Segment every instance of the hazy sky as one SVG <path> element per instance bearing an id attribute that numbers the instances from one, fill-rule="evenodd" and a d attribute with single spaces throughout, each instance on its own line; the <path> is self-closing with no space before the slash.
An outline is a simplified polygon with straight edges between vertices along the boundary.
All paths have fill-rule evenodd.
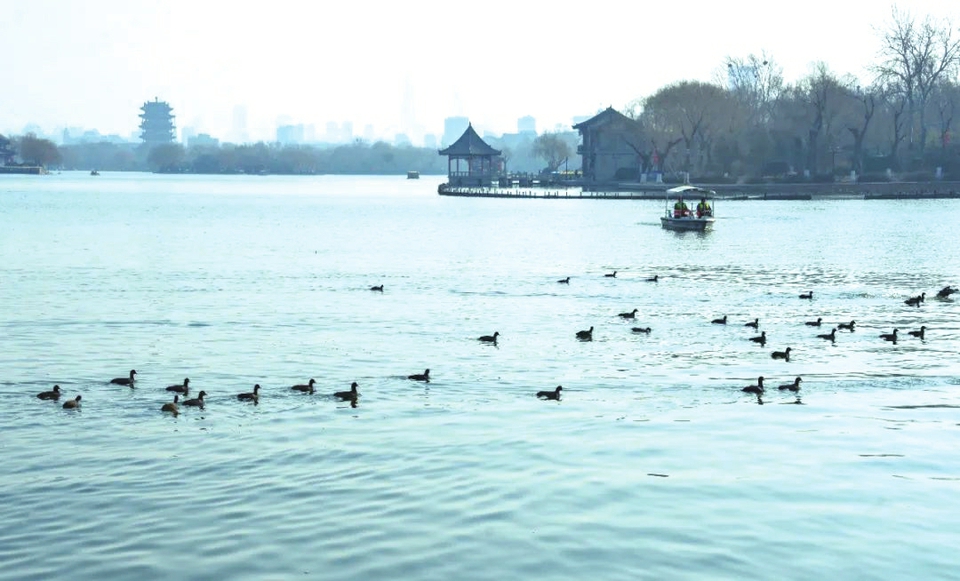
<path id="1" fill-rule="evenodd" d="M 788 82 L 805 75 L 812 61 L 823 60 L 837 73 L 863 75 L 879 49 L 876 29 L 889 22 L 893 2 L 886 0 L 807 0 L 799 2 L 698 1 L 557 3 L 495 0 L 394 2 L 357 0 L 302 2 L 284 0 L 250 3 L 198 0 L 0 0 L 0 133 L 19 133 L 28 122 L 50 131 L 61 126 L 79 126 L 127 136 L 136 129 L 140 104 L 157 96 L 173 105 L 178 127 L 191 126 L 224 138 L 230 133 L 235 105 L 245 105 L 251 138 L 272 138 L 278 118 L 317 126 L 319 134 L 328 121 L 353 121 L 355 135 L 372 123 L 379 135 L 391 135 L 413 120 L 427 132 L 441 133 L 443 117 L 464 114 L 477 126 L 497 132 L 515 131 L 517 117 L 533 115 L 540 131 L 611 105 L 618 108 L 675 80 L 714 78 L 726 57 L 766 51 L 782 66 Z M 960 1 L 914 0 L 899 3 L 920 17 L 930 13 L 960 25 Z"/>

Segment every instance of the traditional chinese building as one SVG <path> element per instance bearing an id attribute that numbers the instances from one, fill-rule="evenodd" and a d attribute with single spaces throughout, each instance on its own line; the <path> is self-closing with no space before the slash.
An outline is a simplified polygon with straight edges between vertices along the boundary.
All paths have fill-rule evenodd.
<path id="1" fill-rule="evenodd" d="M 4 166 L 12 162 L 16 153 L 10 140 L 2 135 L 0 135 L 0 166 Z"/>
<path id="2" fill-rule="evenodd" d="M 144 143 L 150 146 L 174 142 L 175 137 L 174 117 L 172 114 L 172 110 L 168 103 L 162 102 L 155 98 L 153 102 L 145 102 L 141 108 L 140 136 Z"/>
<path id="3" fill-rule="evenodd" d="M 438 153 L 448 157 L 448 184 L 453 187 L 474 186 L 479 186 L 483 187 L 498 183 L 500 178 L 503 174 L 503 160 L 500 150 L 495 149 L 484 142 L 469 123 L 467 128 L 457 141 Z"/>
<path id="4" fill-rule="evenodd" d="M 573 126 L 580 133 L 581 141 L 577 151 L 582 157 L 583 178 L 588 181 L 603 182 L 637 180 L 641 169 L 640 127 L 636 121 L 609 107 L 597 115 Z"/>

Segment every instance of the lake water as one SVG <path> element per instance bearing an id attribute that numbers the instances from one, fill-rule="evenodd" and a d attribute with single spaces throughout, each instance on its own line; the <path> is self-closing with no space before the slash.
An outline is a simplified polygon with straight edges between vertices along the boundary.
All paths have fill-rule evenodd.
<path id="1" fill-rule="evenodd" d="M 42 177 L 0 176 L 0 454 L 0 579 L 205 579 L 960 579 L 960 302 L 932 298 L 942 286 L 960 284 L 960 253 L 951 219 L 960 212 L 959 201 L 718 201 L 715 232 L 675 234 L 659 228 L 660 201 L 451 199 L 435 195 L 438 178 L 364 177 L 213 177 L 67 173 Z M 208 394 L 206 410 L 189 409 L 175 417 L 160 412 L 168 386 L 185 378 Z M 34 397 L 57 382 L 68 397 L 83 394 L 79 413 Z M 361 388 L 357 408 L 329 397 L 355 380 Z M 762 375 L 773 388 L 761 400 L 740 391 Z M 769 340 L 759 347 L 742 324 L 757 317 Z M 815 336 L 854 318 L 856 332 L 839 331 L 835 344 Z M 257 382 L 263 387 L 259 406 L 235 400 Z M 106 383 L 137 369 L 137 389 Z M 802 375 L 801 397 L 775 389 Z M 559 403 L 534 397 L 558 384 L 564 387 Z M 289 389 L 312 378 L 318 382 L 312 397 Z M 924 290 L 928 299 L 917 309 L 902 302 Z M 770 352 L 792 347 L 790 362 L 772 360 Z M 903 334 L 895 345 L 878 338 L 895 327 Z M 575 332 L 592 326 L 594 341 L 578 342 Z M 430 368 L 429 385 L 405 378 Z M 497 347 L 476 339 L 499 330 Z M 924 341 L 904 333 L 926 325 Z M 630 332 L 633 325 L 653 328 L 649 335 Z M 633 323 L 616 315 L 637 308 Z M 822 316 L 820 330 L 803 323 Z M 728 326 L 709 323 L 726 313 Z"/>

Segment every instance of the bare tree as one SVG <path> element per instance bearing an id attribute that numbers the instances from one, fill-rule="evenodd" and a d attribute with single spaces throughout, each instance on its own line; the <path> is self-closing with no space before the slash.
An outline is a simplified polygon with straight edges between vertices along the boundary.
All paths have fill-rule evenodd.
<path id="1" fill-rule="evenodd" d="M 19 138 L 18 142 L 20 158 L 25 162 L 41 166 L 46 166 L 55 164 L 59 164 L 62 158 L 57 146 L 51 141 L 43 138 L 39 138 L 33 133 L 28 133 Z"/>
<path id="2" fill-rule="evenodd" d="M 727 110 L 725 106 L 729 100 L 729 93 L 716 85 L 697 81 L 682 81 L 664 87 L 644 100 L 642 119 L 646 119 L 671 138 L 664 144 L 669 146 L 671 140 L 679 136 L 685 146 L 685 154 L 682 166 L 685 171 L 701 171 L 710 155 L 710 145 L 717 127 L 723 124 L 722 117 Z"/>
<path id="3" fill-rule="evenodd" d="M 907 128 L 908 104 L 905 91 L 896 82 L 880 86 L 878 94 L 880 113 L 887 128 L 887 155 L 893 168 L 900 168 L 899 155 L 900 146 L 906 137 Z"/>
<path id="4" fill-rule="evenodd" d="M 936 118 L 936 125 L 938 141 L 940 146 L 940 162 L 943 166 L 946 161 L 952 123 L 957 115 L 960 114 L 960 85 L 945 79 L 936 85 L 931 94 L 928 104 L 931 110 L 931 114 Z"/>
<path id="5" fill-rule="evenodd" d="M 854 138 L 852 157 L 854 171 L 861 176 L 863 172 L 863 155 L 864 143 L 871 121 L 875 115 L 877 101 L 875 88 L 870 88 L 863 90 L 857 84 L 850 95 L 856 99 L 860 113 L 859 118 L 851 120 L 847 128 Z"/>
<path id="6" fill-rule="evenodd" d="M 847 130 L 845 130 L 854 114 L 850 97 L 852 96 L 851 79 L 841 80 L 822 62 L 813 63 L 812 72 L 802 79 L 794 90 L 797 100 L 804 105 L 806 126 L 806 167 L 817 173 L 823 172 L 826 155 L 830 153 L 830 172 L 835 170 L 836 155 L 846 143 Z"/>
<path id="7" fill-rule="evenodd" d="M 571 154 L 571 148 L 565 139 L 559 134 L 547 132 L 537 137 L 533 144 L 533 152 L 535 156 L 542 159 L 547 162 L 546 172 L 554 172 L 568 159 Z"/>
<path id="8" fill-rule="evenodd" d="M 748 113 L 748 120 L 754 124 L 762 124 L 770 121 L 773 105 L 782 94 L 785 88 L 782 68 L 764 50 L 759 56 L 751 54 L 744 58 L 727 57 L 725 70 L 721 74 L 720 82 L 727 85 Z M 724 73 L 726 78 L 721 78 Z"/>
<path id="9" fill-rule="evenodd" d="M 646 139 L 648 146 L 643 146 L 629 142 L 627 143 L 650 168 L 656 171 L 663 172 L 668 158 L 673 149 L 684 139 L 678 128 L 674 126 L 667 112 L 654 108 L 649 109 L 645 108 L 637 120 L 637 127 L 641 137 Z"/>
<path id="10" fill-rule="evenodd" d="M 788 90 L 784 82 L 782 68 L 764 51 L 759 55 L 751 54 L 746 57 L 727 57 L 721 70 L 716 76 L 719 84 L 727 86 L 735 106 L 724 116 L 725 126 L 721 132 L 723 145 L 718 150 L 724 172 L 745 173 L 761 173 L 763 166 L 775 155 L 770 148 L 774 141 L 774 126 L 780 123 L 777 112 Z M 739 159 L 730 159 L 735 151 Z"/>
<path id="11" fill-rule="evenodd" d="M 894 6 L 890 26 L 881 32 L 880 62 L 873 67 L 879 82 L 902 91 L 906 106 L 907 136 L 910 148 L 919 147 L 919 155 L 921 159 L 926 147 L 927 127 L 925 119 L 929 97 L 939 81 L 955 72 L 960 61 L 960 38 L 955 38 L 953 28 L 949 21 L 936 21 L 929 15 L 920 23 L 912 15 Z"/>

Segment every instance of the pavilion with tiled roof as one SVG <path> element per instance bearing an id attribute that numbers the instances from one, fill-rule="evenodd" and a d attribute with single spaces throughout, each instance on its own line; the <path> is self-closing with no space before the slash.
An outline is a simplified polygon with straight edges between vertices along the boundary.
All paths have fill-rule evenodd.
<path id="1" fill-rule="evenodd" d="M 448 184 L 452 186 L 487 186 L 498 181 L 503 171 L 503 162 L 500 150 L 495 149 L 482 140 L 470 124 L 460 138 L 448 147 L 438 153 L 448 157 Z"/>

